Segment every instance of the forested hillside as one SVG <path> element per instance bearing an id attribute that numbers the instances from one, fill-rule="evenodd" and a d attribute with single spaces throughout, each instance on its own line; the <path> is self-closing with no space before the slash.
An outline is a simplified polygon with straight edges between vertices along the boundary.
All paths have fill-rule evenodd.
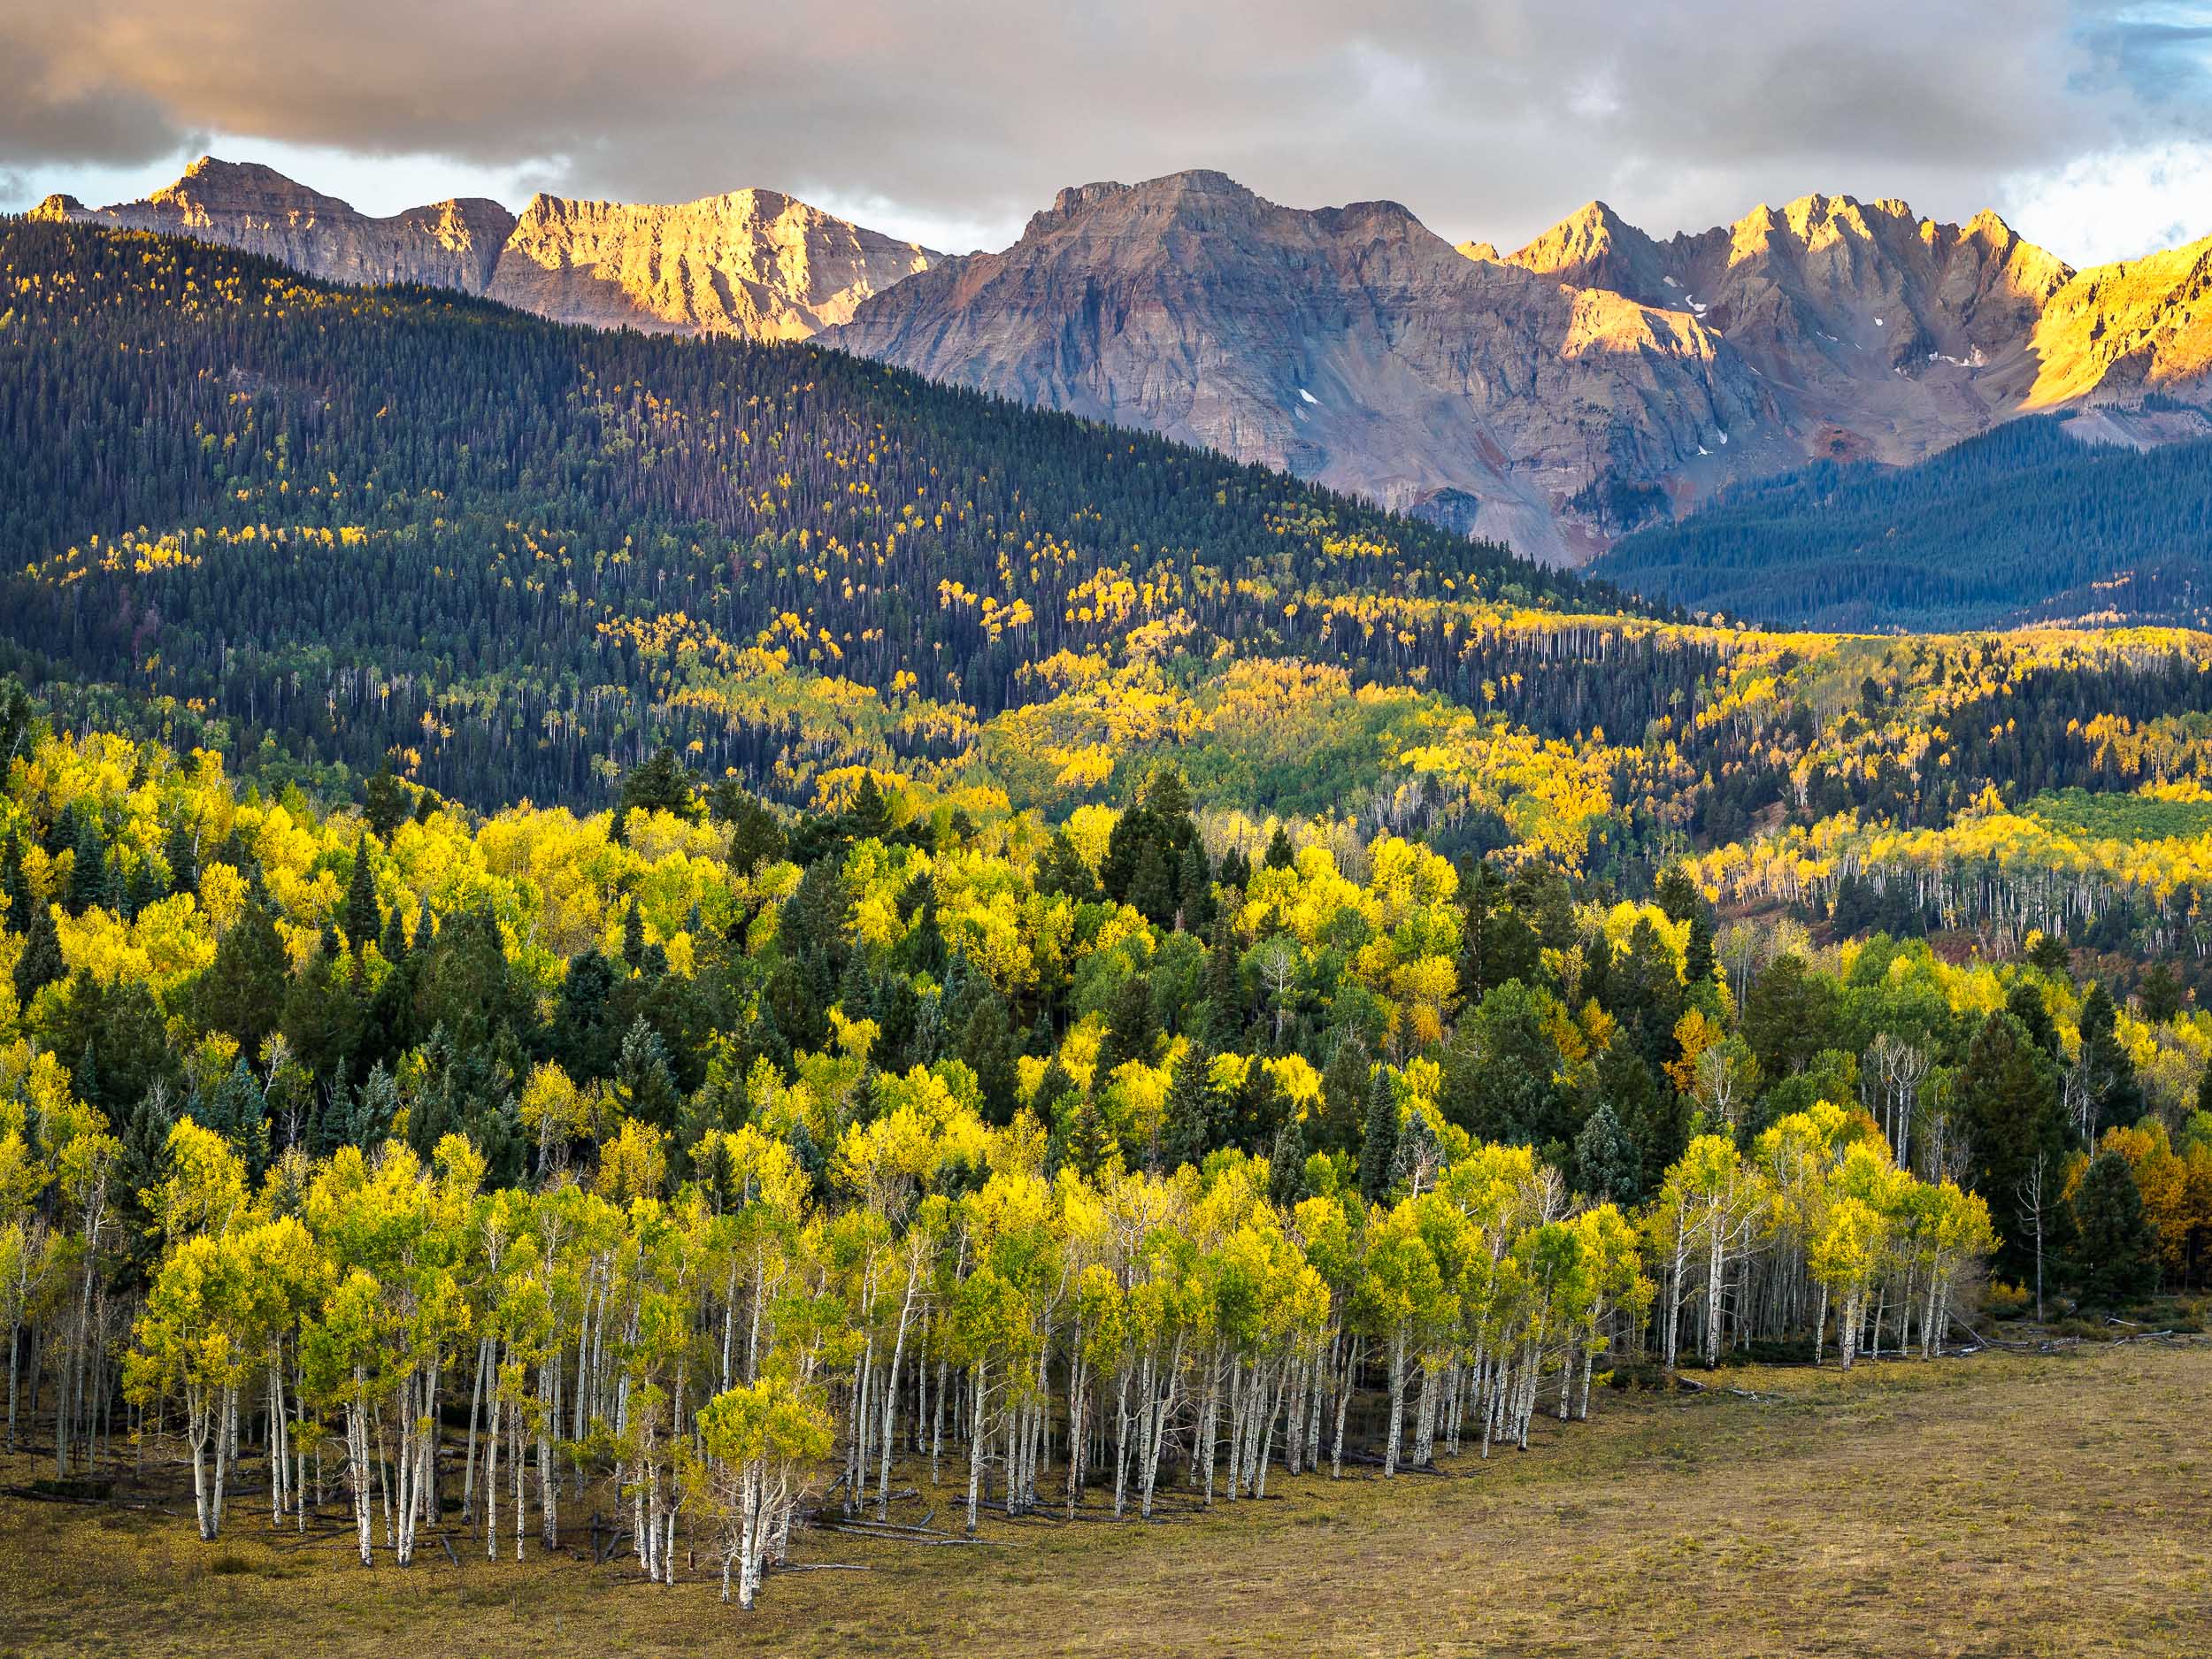
<path id="1" fill-rule="evenodd" d="M 1503 553 L 1191 449 L 930 386 L 910 375 L 825 351 L 572 329 L 435 291 L 335 289 L 231 250 L 88 227 L 12 221 L 0 234 L 0 555 L 11 572 L 0 613 L 19 672 L 164 700 L 180 738 L 219 718 L 223 747 L 371 772 L 395 745 L 415 752 L 426 782 L 484 806 L 518 798 L 603 800 L 611 772 L 668 740 L 764 779 L 779 758 L 859 744 L 883 762 L 958 754 L 977 720 L 1040 695 L 1036 664 L 1118 642 L 1178 612 L 1245 650 L 1338 656 L 1305 619 L 1356 596 L 1488 595 L 1549 604 L 1582 589 Z"/>
<path id="2" fill-rule="evenodd" d="M 1777 479 L 1738 486 L 1680 522 L 1646 528 L 1624 539 L 1591 567 L 1593 573 L 1652 597 L 1787 627 L 1889 631 L 2008 626 L 2032 621 L 2133 619 L 2201 623 L 2212 607 L 2212 442 L 2143 449 L 2078 441 L 2064 416 L 2017 419 L 1914 466 L 1825 463 Z"/>

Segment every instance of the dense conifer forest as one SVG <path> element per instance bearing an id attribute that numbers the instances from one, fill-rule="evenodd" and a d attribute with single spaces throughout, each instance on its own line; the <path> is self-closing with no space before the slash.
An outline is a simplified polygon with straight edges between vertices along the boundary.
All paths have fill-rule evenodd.
<path id="1" fill-rule="evenodd" d="M 168 1459 L 204 1539 L 247 1525 L 340 1537 L 364 1564 L 618 1549 L 659 1582 L 709 1570 L 749 1607 L 808 1525 L 948 1542 L 999 1515 L 1134 1520 L 1264 1497 L 1270 1478 L 1427 1470 L 1603 1410 L 1608 1392 L 1755 1358 L 1845 1368 L 1948 1352 L 1976 1320 L 2120 1316 L 2204 1287 L 2212 1235 L 2211 639 L 2176 628 L 1867 638 L 1687 623 L 1371 509 L 1152 440 L 945 391 L 831 353 L 573 332 L 430 293 L 334 291 L 190 242 L 14 224 L 0 231 L 0 520 L 12 678 L 0 678 L 0 1297 L 10 1334 L 8 1447 L 48 1459 L 58 1494 Z"/>
<path id="2" fill-rule="evenodd" d="M 2077 439 L 2065 415 L 2015 419 L 1911 467 L 1827 462 L 1781 478 L 1739 486 L 1679 522 L 1647 527 L 1625 538 L 1594 565 L 1595 572 L 1627 588 L 1702 611 L 1723 611 L 1781 626 L 1844 630 L 1957 629 L 2105 618 L 2202 623 L 2212 603 L 2212 442 L 2183 442 L 2147 449 Z"/>

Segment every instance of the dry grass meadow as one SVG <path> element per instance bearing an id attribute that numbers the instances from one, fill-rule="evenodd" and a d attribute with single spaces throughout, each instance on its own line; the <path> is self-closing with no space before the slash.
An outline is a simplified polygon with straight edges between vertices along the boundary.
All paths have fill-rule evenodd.
<path id="1" fill-rule="evenodd" d="M 272 1538 L 245 1502 L 219 1544 L 200 1545 L 186 1518 L 134 1509 L 0 1497 L 0 1655 L 1930 1655 L 2010 1659 L 2048 1655 L 2212 1655 L 2212 1346 L 2199 1340 L 1865 1367 L 1855 1372 L 1749 1369 L 1722 1373 L 1739 1394 L 1607 1396 L 1589 1425 L 1542 1424 L 1531 1454 L 1463 1461 L 1445 1477 L 1274 1479 L 1267 1500 L 1152 1526 L 1040 1520 L 987 1526 L 988 1547 L 929 1547 L 806 1532 L 794 1560 L 865 1567 L 772 1577 L 754 1615 L 721 1605 L 703 1561 L 695 1581 L 662 1588 L 567 1555 L 492 1565 L 457 1537 L 457 1568 L 434 1542 L 411 1571 L 349 1563 L 343 1533 Z M 19 1457 L 9 1481 L 37 1472 Z"/>

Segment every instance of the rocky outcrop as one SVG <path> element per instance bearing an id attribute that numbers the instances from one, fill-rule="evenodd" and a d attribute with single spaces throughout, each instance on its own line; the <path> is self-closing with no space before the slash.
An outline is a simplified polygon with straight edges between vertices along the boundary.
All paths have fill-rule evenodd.
<path id="1" fill-rule="evenodd" d="M 1774 210 L 1763 205 L 1733 225 L 1658 242 L 1594 202 L 1509 257 L 1509 262 L 1575 285 L 1611 289 L 1648 303 L 1688 309 L 1772 388 L 1791 442 L 1806 453 L 1909 462 L 1989 426 L 2016 410 L 2035 375 L 2029 340 L 2043 308 L 2073 274 L 2061 260 L 2024 241 L 1993 212 L 1958 227 L 1918 218 L 1902 203 L 1814 195 Z"/>
<path id="2" fill-rule="evenodd" d="M 2150 392 L 2199 398 L 2212 388 L 2212 237 L 2178 249 L 2081 272 L 2053 296 L 2037 321 L 2030 348 L 2037 373 L 2026 394 L 2027 406 L 2042 409 L 2087 398 L 2093 402 L 2133 401 Z"/>
<path id="3" fill-rule="evenodd" d="M 861 301 L 933 263 L 938 257 L 914 243 L 898 242 L 772 191 L 749 189 L 678 205 L 634 205 L 535 196 L 526 205 L 501 254 L 488 292 L 493 298 L 560 321 L 780 340 L 799 340 L 849 319 Z"/>
<path id="4" fill-rule="evenodd" d="M 342 200 L 318 193 L 259 165 L 229 163 L 207 156 L 192 164 L 181 178 L 141 202 L 89 211 L 68 196 L 50 196 L 35 214 L 220 242 L 280 261 L 311 275 L 351 284 L 413 282 L 482 293 L 516 220 L 499 203 L 480 198 L 453 200 L 411 209 L 386 219 L 362 214 Z"/>
<path id="5" fill-rule="evenodd" d="M 825 342 L 945 380 L 1094 418 L 1140 426 L 1417 511 L 1425 507 L 1555 562 L 1583 557 L 1587 533 L 1568 511 L 1568 499 L 1600 470 L 1645 481 L 1723 469 L 1730 449 L 1747 457 L 1770 421 L 1764 391 L 1694 315 L 1464 256 L 1388 201 L 1308 212 L 1275 205 L 1217 173 L 1194 171 L 1134 186 L 1096 184 L 1064 191 L 1010 250 L 950 260 L 868 301 Z"/>
<path id="6" fill-rule="evenodd" d="M 417 282 L 488 296 L 562 322 L 794 340 L 849 319 L 861 300 L 936 259 L 926 249 L 878 234 L 775 192 L 750 189 L 675 206 L 631 205 L 534 196 L 519 219 L 497 203 L 479 199 L 449 201 L 375 219 L 260 165 L 202 157 L 175 183 L 139 202 L 90 211 L 70 196 L 50 196 L 33 215 L 185 236 L 236 246 L 326 280 L 355 284 Z"/>

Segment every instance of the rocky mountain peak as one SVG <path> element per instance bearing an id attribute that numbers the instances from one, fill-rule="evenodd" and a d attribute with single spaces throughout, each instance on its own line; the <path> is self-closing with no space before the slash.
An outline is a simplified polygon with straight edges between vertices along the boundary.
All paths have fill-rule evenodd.
<path id="1" fill-rule="evenodd" d="M 862 299 L 941 259 L 929 250 L 861 228 L 778 191 L 749 188 L 684 204 L 634 204 L 534 195 L 507 240 L 488 289 L 491 297 L 565 322 L 787 340 L 803 339 L 849 318 Z"/>
<path id="2" fill-rule="evenodd" d="M 1064 192 L 1011 249 L 952 262 L 870 299 L 826 342 L 1008 396 L 1156 430 L 1412 510 L 1448 498 L 1461 519 L 1556 560 L 1574 555 L 1557 522 L 1557 503 L 1588 480 L 1592 457 L 1621 452 L 1645 472 L 1681 465 L 1732 426 L 1748 424 L 1753 389 L 1693 319 L 1659 314 L 1614 294 L 1585 294 L 1546 275 L 1464 257 L 1393 201 L 1303 211 L 1271 203 L 1219 173 L 1199 171 L 1131 186 L 1101 183 Z"/>

